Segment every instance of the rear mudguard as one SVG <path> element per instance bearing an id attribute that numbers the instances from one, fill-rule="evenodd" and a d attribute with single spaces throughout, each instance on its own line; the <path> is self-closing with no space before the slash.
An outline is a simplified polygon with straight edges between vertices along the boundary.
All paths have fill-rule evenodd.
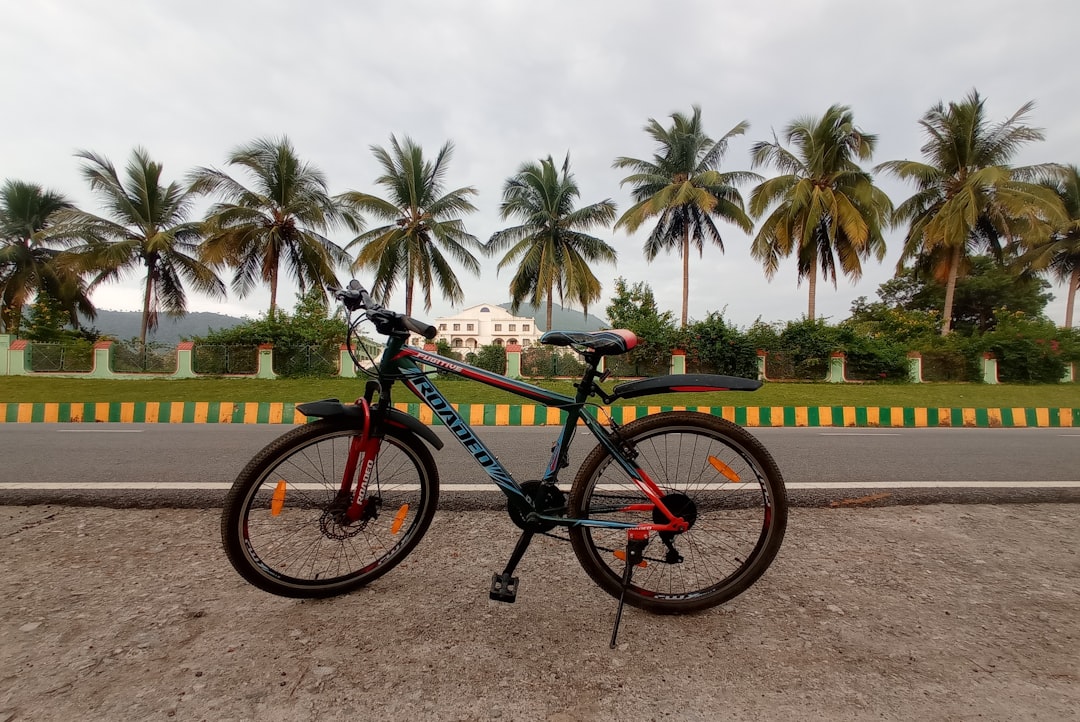
<path id="1" fill-rule="evenodd" d="M 752 391 L 756 390 L 762 386 L 761 381 L 729 376 L 709 374 L 681 374 L 647 378 L 616 385 L 613 390 L 612 399 L 626 399 L 649 395 L 680 392 Z"/>
<path id="2" fill-rule="evenodd" d="M 300 404 L 296 408 L 307 417 L 328 418 L 343 416 L 355 421 L 359 429 L 364 424 L 366 415 L 363 406 L 359 404 L 344 404 L 337 399 L 326 399 L 322 400 Z M 443 441 L 428 427 L 424 425 L 417 419 L 396 409 L 391 408 L 383 412 L 385 423 L 396 428 L 405 429 L 422 438 L 437 450 L 442 449 L 444 445 Z"/>

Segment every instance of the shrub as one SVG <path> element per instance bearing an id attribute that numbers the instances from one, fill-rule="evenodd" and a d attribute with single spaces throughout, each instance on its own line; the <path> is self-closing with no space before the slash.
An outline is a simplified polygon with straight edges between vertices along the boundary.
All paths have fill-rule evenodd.
<path id="1" fill-rule="evenodd" d="M 298 299 L 294 315 L 279 310 L 230 328 L 212 331 L 205 336 L 195 337 L 196 350 L 201 345 L 238 347 L 249 347 L 268 343 L 274 345 L 274 371 L 280 375 L 288 377 L 329 377 L 337 374 L 339 351 L 347 332 L 347 322 L 338 315 L 331 316 L 320 289 L 314 289 Z"/>
<path id="2" fill-rule="evenodd" d="M 1044 318 L 1028 318 L 1021 312 L 1001 312 L 996 313 L 996 325 L 993 331 L 983 334 L 981 339 L 983 347 L 998 359 L 998 373 L 1001 380 L 1006 382 L 1055 383 L 1061 380 L 1065 371 L 1065 363 L 1074 352 L 1072 347 L 1075 336 L 1070 332 L 1063 333 L 1050 321 Z"/>
<path id="3" fill-rule="evenodd" d="M 687 352 L 688 372 L 692 369 L 710 373 L 719 373 L 736 376 L 755 378 L 757 374 L 757 359 L 756 350 L 744 333 L 726 323 L 721 314 L 711 313 L 705 320 L 691 324 L 684 329 L 682 344 Z"/>
<path id="4" fill-rule="evenodd" d="M 521 357 L 521 372 L 524 377 L 537 378 L 572 377 L 580 377 L 584 369 L 584 364 L 580 359 L 577 354 L 564 352 L 548 346 L 534 346 L 523 350 Z"/>
<path id="5" fill-rule="evenodd" d="M 474 360 L 470 362 L 477 367 L 496 373 L 501 374 L 506 374 L 506 352 L 504 346 L 492 345 L 478 347 Z"/>
<path id="6" fill-rule="evenodd" d="M 841 340 L 847 360 L 847 377 L 852 380 L 903 382 L 908 380 L 907 346 L 882 338 L 873 338 L 857 335 L 849 331 Z"/>

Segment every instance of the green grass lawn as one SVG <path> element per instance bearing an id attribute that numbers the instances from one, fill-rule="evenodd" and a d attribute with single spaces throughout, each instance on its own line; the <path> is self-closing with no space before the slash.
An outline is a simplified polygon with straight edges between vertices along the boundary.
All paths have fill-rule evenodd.
<path id="1" fill-rule="evenodd" d="M 675 394 L 634 399 L 624 403 L 635 405 L 767 406 L 865 406 L 1009 408 L 1022 407 L 1080 408 L 1080 384 L 1042 385 L 999 384 L 845 384 L 767 382 L 759 391 L 704 394 Z M 283 379 L 275 380 L 210 378 L 186 380 L 107 380 L 28 377 L 0 377 L 0 402 L 218 401 L 239 402 L 300 402 L 329 397 L 351 400 L 363 393 L 363 379 Z M 437 384 L 452 402 L 476 404 L 519 403 L 522 399 L 480 384 L 456 379 L 437 379 Z M 570 395 L 575 391 L 569 381 L 540 381 L 536 385 Z M 408 401 L 416 400 L 400 386 L 393 400 Z M 603 385 L 610 390 L 613 381 Z"/>

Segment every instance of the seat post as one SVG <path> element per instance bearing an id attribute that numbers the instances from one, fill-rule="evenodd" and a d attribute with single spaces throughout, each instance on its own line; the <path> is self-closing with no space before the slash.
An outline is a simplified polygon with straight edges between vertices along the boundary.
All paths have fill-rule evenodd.
<path id="1" fill-rule="evenodd" d="M 583 357 L 586 366 L 578 386 L 576 398 L 576 402 L 583 403 L 588 399 L 591 394 L 597 373 L 597 368 L 602 357 L 599 353 L 583 353 Z"/>

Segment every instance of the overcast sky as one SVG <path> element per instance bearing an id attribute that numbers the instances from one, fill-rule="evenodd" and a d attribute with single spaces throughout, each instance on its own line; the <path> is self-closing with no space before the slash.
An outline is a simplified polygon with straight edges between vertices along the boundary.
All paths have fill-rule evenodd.
<path id="1" fill-rule="evenodd" d="M 858 127 L 880 137 L 873 162 L 921 157 L 920 117 L 936 102 L 960 100 L 975 87 L 987 100 L 990 120 L 1002 121 L 1030 99 L 1037 103 L 1028 124 L 1045 129 L 1047 140 L 1026 148 L 1015 163 L 1080 163 L 1080 103 L 1070 51 L 1080 19 L 1076 0 L 978 1 L 762 0 L 737 4 L 715 0 L 528 2 L 505 0 L 363 2 L 190 0 L 180 3 L 115 0 L 38 0 L 0 3 L 0 178 L 30 181 L 64 193 L 88 211 L 102 212 L 81 178 L 74 150 L 87 149 L 107 156 L 121 169 L 137 144 L 165 166 L 165 180 L 181 179 L 193 166 L 221 166 L 231 149 L 257 138 L 287 135 L 301 156 L 326 172 L 332 192 L 375 190 L 376 165 L 369 148 L 408 134 L 432 154 L 448 139 L 457 145 L 447 179 L 448 187 L 475 186 L 479 211 L 466 218 L 468 230 L 482 241 L 507 224 L 497 216 L 502 186 L 522 162 L 569 153 L 584 205 L 611 197 L 623 212 L 630 204 L 630 187 L 619 187 L 625 172 L 611 168 L 615 156 L 651 157 L 654 147 L 642 126 L 700 104 L 706 131 L 716 139 L 744 119 L 750 131 L 732 143 L 723 163 L 726 170 L 750 170 L 750 144 L 771 138 L 797 116 L 819 116 L 834 102 L 851 106 Z M 737 325 L 798 319 L 807 312 L 807 284 L 797 287 L 794 263 L 788 260 L 770 283 L 749 253 L 749 236 L 721 223 L 726 252 L 711 246 L 691 264 L 690 315 L 697 320 L 716 310 Z M 677 254 L 646 263 L 641 250 L 648 229 L 635 235 L 600 231 L 619 251 L 618 267 L 597 267 L 606 294 L 593 310 L 603 315 L 616 275 L 650 284 L 661 307 L 679 316 L 682 268 Z M 818 315 L 840 322 L 857 296 L 875 297 L 877 286 L 894 275 L 902 233 L 895 230 L 884 263 L 868 262 L 862 281 L 818 285 Z M 484 261 L 481 278 L 460 273 L 466 305 L 508 301 L 509 273 L 496 274 L 494 259 Z M 267 308 L 269 293 L 264 290 L 220 304 L 192 294 L 188 308 L 253 317 Z M 138 277 L 97 290 L 93 301 L 102 309 L 139 310 Z M 912 189 L 884 177 L 879 183 L 898 204 Z M 1057 299 L 1047 311 L 1059 324 L 1064 317 L 1063 288 L 1055 285 Z M 430 313 L 414 308 L 420 318 L 452 313 L 450 305 L 437 298 Z M 290 286 L 279 298 L 291 308 L 296 288 Z"/>

